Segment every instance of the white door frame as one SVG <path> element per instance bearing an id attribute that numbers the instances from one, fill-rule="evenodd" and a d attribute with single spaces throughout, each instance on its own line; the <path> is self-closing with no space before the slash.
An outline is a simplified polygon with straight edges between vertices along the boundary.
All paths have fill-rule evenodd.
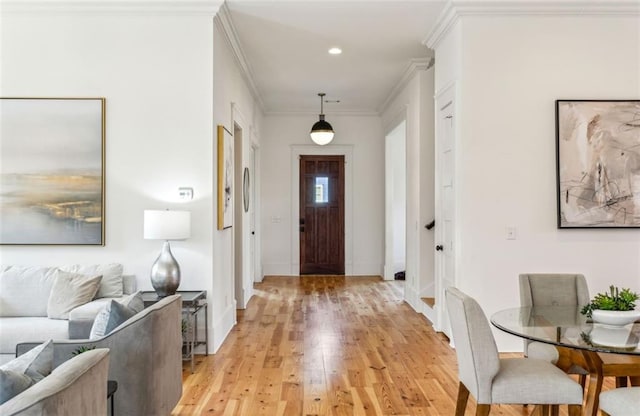
<path id="1" fill-rule="evenodd" d="M 259 191 L 260 187 L 260 154 L 255 131 L 252 129 L 251 140 L 250 171 L 250 199 L 249 208 L 251 230 L 250 228 L 251 236 L 252 266 L 251 268 L 253 272 L 252 278 L 254 282 L 261 282 L 263 278 L 261 258 L 260 219 L 259 213 L 260 209 Z"/>
<path id="2" fill-rule="evenodd" d="M 241 241 L 236 243 L 236 230 L 232 233 L 234 240 L 233 244 L 237 251 L 234 248 L 234 268 L 232 275 L 234 280 L 234 289 L 236 286 L 236 279 L 241 278 L 239 286 L 240 294 L 235 294 L 238 301 L 236 308 L 241 309 L 245 309 L 250 299 L 253 295 L 253 276 L 250 275 L 252 267 L 251 262 L 255 260 L 251 254 L 251 219 L 249 213 L 243 211 L 242 197 L 240 200 L 235 201 L 234 206 L 239 206 L 241 213 L 241 223 L 236 225 L 236 227 L 241 227 Z M 242 130 L 242 141 L 239 150 L 237 146 L 234 150 L 241 153 L 240 157 L 235 160 L 241 159 L 242 164 L 234 166 L 234 176 L 237 178 L 242 178 L 244 167 L 248 167 L 250 162 L 251 136 L 251 126 L 238 107 L 236 103 L 232 103 L 231 106 L 232 125 L 235 131 L 235 125 Z M 241 277 L 236 277 L 236 264 L 240 265 L 241 271 Z M 242 179 L 234 185 L 238 191 L 242 189 Z M 235 259 L 239 254 L 241 259 Z"/>
<path id="3" fill-rule="evenodd" d="M 396 249 L 396 239 L 397 231 L 394 226 L 395 208 L 397 202 L 395 199 L 395 177 L 397 168 L 396 161 L 392 158 L 393 153 L 392 149 L 398 145 L 397 141 L 400 140 L 395 136 L 390 135 L 404 123 L 405 135 L 400 139 L 404 141 L 405 152 L 403 155 L 402 164 L 405 168 L 405 190 L 406 188 L 406 168 L 407 164 L 406 149 L 407 144 L 406 125 L 406 118 L 402 118 L 398 123 L 388 130 L 385 136 L 385 251 L 384 280 L 394 280 L 396 261 L 395 255 Z M 404 206 L 405 210 L 405 223 L 403 233 L 405 237 L 405 271 L 406 269 L 406 237 L 407 233 L 406 220 L 407 201 L 405 192 Z"/>

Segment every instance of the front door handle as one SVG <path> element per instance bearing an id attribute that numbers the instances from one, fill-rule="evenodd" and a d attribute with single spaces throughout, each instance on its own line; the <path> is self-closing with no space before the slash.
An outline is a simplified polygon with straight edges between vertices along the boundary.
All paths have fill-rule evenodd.
<path id="1" fill-rule="evenodd" d="M 443 245 L 436 245 L 435 249 L 437 250 L 435 251 L 443 251 Z"/>

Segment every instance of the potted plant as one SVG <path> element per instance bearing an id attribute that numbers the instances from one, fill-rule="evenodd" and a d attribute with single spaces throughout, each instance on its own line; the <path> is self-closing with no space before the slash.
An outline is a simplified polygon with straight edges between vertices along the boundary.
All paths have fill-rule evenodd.
<path id="1" fill-rule="evenodd" d="M 609 292 L 599 293 L 586 305 L 581 309 L 581 313 L 597 322 L 610 325 L 625 325 L 634 321 L 640 317 L 640 311 L 635 311 L 635 303 L 640 297 L 637 293 L 633 292 L 628 288 L 620 289 L 612 285 L 609 288 Z"/>

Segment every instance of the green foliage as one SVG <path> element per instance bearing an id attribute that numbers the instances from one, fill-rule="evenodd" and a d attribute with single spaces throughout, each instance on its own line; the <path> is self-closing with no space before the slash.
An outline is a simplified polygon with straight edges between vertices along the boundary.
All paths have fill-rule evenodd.
<path id="1" fill-rule="evenodd" d="M 590 303 L 582 308 L 581 313 L 590 318 L 592 315 L 592 311 L 598 309 L 603 310 L 626 311 L 635 310 L 635 303 L 640 297 L 637 293 L 631 291 L 628 287 L 621 290 L 611 284 L 609 293 L 599 293 L 592 299 Z"/>
<path id="2" fill-rule="evenodd" d="M 72 354 L 74 356 L 78 355 L 85 352 L 92 350 L 96 348 L 96 346 L 90 346 L 92 347 L 86 346 L 80 346 L 80 347 L 73 351 Z"/>
<path id="3" fill-rule="evenodd" d="M 187 334 L 187 333 L 190 329 L 190 324 L 188 320 L 184 318 L 181 321 L 181 331 L 183 336 Z"/>

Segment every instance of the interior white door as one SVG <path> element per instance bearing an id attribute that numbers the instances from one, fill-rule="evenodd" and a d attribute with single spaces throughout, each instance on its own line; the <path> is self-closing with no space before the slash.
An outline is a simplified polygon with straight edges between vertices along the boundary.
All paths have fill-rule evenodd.
<path id="1" fill-rule="evenodd" d="M 456 254 L 455 237 L 456 231 L 455 222 L 456 218 L 455 209 L 455 110 L 454 96 L 455 88 L 452 86 L 436 97 L 437 121 L 436 153 L 437 157 L 436 184 L 437 197 L 436 212 L 436 240 L 435 272 L 436 294 L 435 302 L 437 317 L 436 329 L 443 332 L 451 339 L 451 333 L 445 298 L 445 288 L 455 285 L 456 280 L 455 259 Z"/>
<path id="2" fill-rule="evenodd" d="M 247 183 L 245 187 L 245 192 L 248 192 L 247 201 L 247 206 L 249 210 L 250 232 L 250 277 L 252 281 L 257 281 L 256 276 L 256 224 L 255 217 L 256 195 L 255 190 L 256 176 L 255 149 L 252 145 L 250 149 L 250 155 L 248 176 Z"/>

